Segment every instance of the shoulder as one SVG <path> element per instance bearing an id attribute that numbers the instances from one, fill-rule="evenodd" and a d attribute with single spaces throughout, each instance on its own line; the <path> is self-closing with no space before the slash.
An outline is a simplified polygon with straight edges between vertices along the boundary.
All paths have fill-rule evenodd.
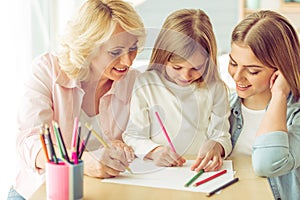
<path id="1" fill-rule="evenodd" d="M 155 70 L 150 70 L 152 71 L 146 71 L 140 74 L 137 78 L 137 83 L 141 84 L 148 83 L 157 83 L 161 82 L 161 76 L 158 74 L 160 73 Z"/>
<path id="2" fill-rule="evenodd" d="M 32 68 L 33 72 L 50 72 L 52 73 L 54 71 L 58 72 L 60 69 L 58 62 L 57 56 L 55 54 L 51 53 L 45 53 L 40 55 L 35 58 L 34 59 L 32 63 Z"/>

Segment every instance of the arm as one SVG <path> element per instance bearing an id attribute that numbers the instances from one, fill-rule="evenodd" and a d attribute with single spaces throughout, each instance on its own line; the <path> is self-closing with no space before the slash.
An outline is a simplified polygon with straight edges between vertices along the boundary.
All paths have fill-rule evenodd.
<path id="1" fill-rule="evenodd" d="M 181 165 L 186 161 L 177 154 L 178 153 L 173 152 L 168 146 L 164 146 L 161 144 L 155 143 L 151 138 L 151 129 L 153 132 L 153 120 L 157 120 L 155 117 L 154 110 L 151 106 L 151 100 L 157 98 L 161 98 L 154 95 L 159 95 L 156 89 L 156 84 L 154 85 L 144 80 L 139 80 L 140 76 L 136 81 L 135 85 L 135 89 L 132 94 L 130 114 L 128 125 L 126 130 L 123 135 L 123 140 L 130 146 L 134 149 L 136 155 L 142 159 L 147 158 L 153 160 L 157 165 L 162 166 L 168 166 Z M 144 81 L 146 83 L 141 83 Z"/>
<path id="2" fill-rule="evenodd" d="M 273 75 L 270 82 L 272 96 L 266 112 L 265 115 L 257 132 L 257 136 L 259 136 L 265 134 L 269 132 L 278 131 L 282 131 L 287 132 L 286 120 L 287 106 L 287 97 L 290 91 L 288 84 L 282 75 L 279 71 L 276 71 Z"/>
<path id="3" fill-rule="evenodd" d="M 298 103 L 287 105 L 287 97 L 289 93 L 289 86 L 281 74 L 277 70 L 271 79 L 271 88 L 272 96 L 268 108 L 257 133 L 257 137 L 254 144 L 253 148 L 252 161 L 253 167 L 257 175 L 270 177 L 275 176 L 279 176 L 288 173 L 293 169 L 299 167 L 300 163 L 298 156 L 300 152 L 299 148 L 300 142 L 300 118 L 299 107 Z"/>
<path id="4" fill-rule="evenodd" d="M 42 57 L 33 64 L 32 72 L 31 72 L 28 80 L 26 81 L 24 91 L 24 95 L 22 99 L 18 115 L 18 121 L 17 150 L 18 154 L 27 167 L 34 170 L 38 170 L 44 167 L 44 156 L 39 138 L 39 129 L 41 124 L 45 122 L 51 122 L 53 114 L 52 108 L 51 93 L 51 84 L 52 82 L 50 74 L 51 74 L 50 69 L 51 64 L 48 61 L 45 56 Z"/>
<path id="5" fill-rule="evenodd" d="M 131 99 L 129 120 L 125 131 L 122 136 L 123 140 L 128 146 L 132 147 L 134 151 L 137 156 L 143 159 L 148 153 L 154 149 L 160 145 L 155 143 L 150 139 L 150 134 L 151 122 L 149 116 L 149 108 L 146 101 L 144 91 L 144 87 L 140 87 L 140 83 L 137 77 Z"/>
<path id="6" fill-rule="evenodd" d="M 218 170 L 221 168 L 223 162 L 222 157 L 227 157 L 230 152 L 232 147 L 231 144 L 229 130 L 229 119 L 228 121 L 229 113 L 229 106 L 227 92 L 226 88 L 223 84 L 219 83 L 220 84 L 216 84 L 214 90 L 212 90 L 211 94 L 213 101 L 213 105 L 210 122 L 207 133 L 209 139 L 202 145 L 200 149 L 195 163 L 193 164 L 191 169 L 198 171 L 201 169 L 205 169 L 205 171 Z M 209 165 L 206 165 L 211 161 L 213 162 Z"/>

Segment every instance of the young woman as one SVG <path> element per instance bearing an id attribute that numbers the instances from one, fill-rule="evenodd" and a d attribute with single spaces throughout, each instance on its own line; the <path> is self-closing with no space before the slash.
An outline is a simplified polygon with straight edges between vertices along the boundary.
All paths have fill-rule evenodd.
<path id="1" fill-rule="evenodd" d="M 293 27 L 285 17 L 273 11 L 260 11 L 250 15 L 239 23 L 233 31 L 231 45 L 230 60 L 228 70 L 232 77 L 236 83 L 236 93 L 232 95 L 231 102 L 231 114 L 230 118 L 233 149 L 233 154 L 245 154 L 252 155 L 252 161 L 253 167 L 257 175 L 268 177 L 275 199 L 300 199 L 300 147 L 300 104 L 299 100 L 300 94 L 300 47 L 297 33 Z"/>
<path id="2" fill-rule="evenodd" d="M 47 53 L 39 57 L 35 61 L 29 78 L 25 85 L 25 94 L 21 104 L 18 122 L 17 151 L 21 161 L 21 166 L 14 185 L 7 199 L 29 198 L 34 191 L 43 183 L 44 179 L 45 156 L 39 138 L 39 130 L 42 124 L 50 125 L 54 119 L 59 125 L 67 148 L 70 148 L 74 118 L 78 117 L 82 125 L 82 138 L 86 137 L 84 123 L 89 122 L 98 133 L 104 133 L 103 137 L 112 142 L 112 148 L 106 149 L 91 136 L 87 148 L 88 152 L 84 152 L 82 158 L 84 162 L 84 173 L 89 176 L 103 178 L 116 176 L 128 166 L 128 160 L 133 158 L 133 151 L 127 146 L 121 142 L 121 133 L 125 130 L 129 115 L 129 105 L 131 92 L 135 78 L 139 74 L 135 71 L 129 69 L 137 54 L 138 49 L 144 40 L 145 34 L 143 23 L 138 15 L 131 5 L 121 0 L 106 1 L 96 0 L 88 0 L 82 6 L 77 14 L 68 24 L 66 32 L 61 43 L 61 49 L 55 53 Z"/>
<path id="3" fill-rule="evenodd" d="M 132 97 L 130 119 L 126 130 L 123 135 L 124 141 L 133 148 L 138 157 L 154 160 L 155 164 L 161 166 L 182 166 L 185 161 L 182 155 L 193 155 L 198 156 L 191 169 L 198 171 L 203 168 L 207 171 L 220 169 L 223 161 L 221 156 L 227 156 L 231 149 L 229 129 L 229 107 L 226 88 L 219 76 L 216 61 L 217 48 L 212 26 L 209 17 L 200 9 L 183 9 L 174 12 L 167 17 L 157 38 L 152 53 L 148 70 L 137 78 Z M 167 131 L 175 150 L 171 148 L 160 126 L 156 113 L 161 119 Z"/>

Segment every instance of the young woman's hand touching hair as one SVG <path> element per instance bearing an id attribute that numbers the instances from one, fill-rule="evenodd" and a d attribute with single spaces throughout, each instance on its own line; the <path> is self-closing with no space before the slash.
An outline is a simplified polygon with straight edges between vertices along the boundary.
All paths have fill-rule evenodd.
<path id="1" fill-rule="evenodd" d="M 270 85 L 272 96 L 275 95 L 280 94 L 278 95 L 283 95 L 287 97 L 290 92 L 290 87 L 286 80 L 282 74 L 279 70 L 278 70 L 274 72 L 270 80 Z"/>

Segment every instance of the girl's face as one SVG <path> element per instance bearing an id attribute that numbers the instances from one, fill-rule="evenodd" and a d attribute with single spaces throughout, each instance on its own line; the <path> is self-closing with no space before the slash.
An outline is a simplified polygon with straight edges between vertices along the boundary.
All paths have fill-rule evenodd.
<path id="1" fill-rule="evenodd" d="M 117 26 L 116 29 L 109 40 L 101 45 L 97 54 L 91 61 L 91 74 L 97 78 L 113 80 L 113 81 L 121 79 L 125 75 L 126 75 L 131 65 L 137 54 L 138 47 L 136 42 L 138 42 L 137 37 L 127 32 L 119 26 Z"/>
<path id="2" fill-rule="evenodd" d="M 187 61 L 180 63 L 174 63 L 168 62 L 166 66 L 166 72 L 168 76 L 171 80 L 172 81 L 178 85 L 183 86 L 187 86 L 189 85 L 200 78 L 205 70 L 207 58 L 198 51 L 196 51 Z"/>
<path id="3" fill-rule="evenodd" d="M 231 75 L 236 84 L 236 91 L 239 97 L 248 100 L 253 100 L 258 103 L 261 98 L 265 99 L 270 98 L 270 79 L 273 73 L 274 73 L 274 69 L 266 66 L 261 63 L 256 57 L 250 47 L 246 46 L 236 45 L 238 44 L 233 43 L 231 47 L 230 59 L 228 69 L 229 74 Z"/>

